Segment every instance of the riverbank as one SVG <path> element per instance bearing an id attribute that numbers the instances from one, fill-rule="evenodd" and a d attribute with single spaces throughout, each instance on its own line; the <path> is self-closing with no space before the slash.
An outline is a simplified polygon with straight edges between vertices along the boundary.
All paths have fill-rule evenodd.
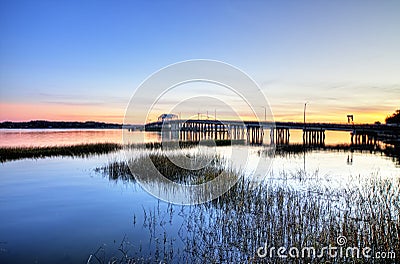
<path id="1" fill-rule="evenodd" d="M 25 159 L 37 159 L 49 157 L 63 156 L 70 157 L 84 157 L 92 155 L 97 155 L 104 154 L 123 149 L 123 144 L 113 143 L 90 143 L 84 144 L 58 146 L 34 147 L 0 147 L 0 163 L 14 160 Z M 400 154 L 398 148 L 390 146 L 378 147 L 358 147 L 347 144 L 342 144 L 322 146 L 306 146 L 302 144 L 294 144 L 290 145 L 277 145 L 273 148 L 268 147 L 264 150 L 260 150 L 259 154 L 276 155 L 282 155 L 301 154 L 305 152 L 316 151 L 337 151 L 360 152 L 380 153 L 392 158 L 394 162 L 400 165 Z M 172 148 L 176 148 L 175 143 L 171 145 L 166 142 L 150 142 L 152 143 L 132 144 L 124 147 L 135 148 L 151 149 Z M 241 140 L 225 140 L 209 141 L 205 140 L 200 143 L 203 146 L 219 146 L 240 145 L 246 144 Z M 181 141 L 178 143 L 180 148 L 188 148 L 197 146 L 200 142 L 194 141 Z"/>

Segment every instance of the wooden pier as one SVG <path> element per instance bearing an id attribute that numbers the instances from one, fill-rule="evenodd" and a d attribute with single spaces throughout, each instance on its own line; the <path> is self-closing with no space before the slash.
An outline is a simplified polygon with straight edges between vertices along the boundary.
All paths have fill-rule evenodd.
<path id="1" fill-rule="evenodd" d="M 145 125 L 145 130 L 162 132 L 170 135 L 170 139 L 176 139 L 186 141 L 196 141 L 212 139 L 215 140 L 246 140 L 250 144 L 263 144 L 264 138 L 268 131 L 270 143 L 279 145 L 284 144 L 289 144 L 290 140 L 290 130 L 303 130 L 303 142 L 305 145 L 318 146 L 324 146 L 326 136 L 324 131 L 342 131 L 349 132 L 352 145 L 375 145 L 378 141 L 395 145 L 400 145 L 400 127 L 380 124 L 346 124 L 324 123 L 279 122 L 234 121 L 230 120 L 206 120 L 192 119 L 184 120 L 176 119 L 162 122 L 153 122 Z"/>

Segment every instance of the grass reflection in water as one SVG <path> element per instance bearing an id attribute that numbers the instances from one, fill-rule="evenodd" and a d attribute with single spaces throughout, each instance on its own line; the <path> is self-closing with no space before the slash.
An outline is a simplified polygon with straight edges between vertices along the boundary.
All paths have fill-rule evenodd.
<path id="1" fill-rule="evenodd" d="M 278 257 L 276 252 L 273 257 L 260 258 L 256 251 L 267 243 L 268 248 L 275 247 L 297 248 L 314 247 L 317 255 L 310 255 L 303 258 L 289 259 L 295 263 L 348 262 L 369 263 L 372 259 L 341 256 L 332 257 L 327 254 L 318 255 L 325 246 L 337 247 L 337 238 L 344 235 L 347 239 L 346 247 L 357 247 L 361 250 L 370 246 L 372 255 L 378 252 L 395 252 L 398 259 L 400 252 L 400 178 L 381 178 L 375 175 L 365 178 L 360 177 L 352 179 L 358 183 L 339 189 L 332 189 L 320 186 L 314 175 L 307 188 L 294 188 L 283 182 L 267 180 L 254 189 L 249 188 L 252 183 L 244 176 L 226 193 L 213 201 L 193 206 L 180 206 L 169 204 L 164 209 L 156 208 L 143 208 L 144 213 L 143 224 L 134 227 L 148 230 L 148 239 L 151 250 L 144 251 L 141 246 L 125 238 L 118 250 L 124 254 L 116 253 L 109 257 L 99 254 L 102 248 L 93 254 L 92 263 L 113 261 L 117 263 L 142 262 L 190 263 L 253 262 L 286 263 L 288 259 Z M 212 178 L 223 170 L 229 170 L 225 162 L 217 156 L 206 168 L 193 172 L 174 167 L 164 154 L 157 153 L 150 156 L 157 168 L 173 180 L 179 182 L 201 183 Z M 104 167 L 96 169 L 113 180 L 134 181 L 135 177 L 130 171 L 126 163 L 114 161 Z M 169 226 L 177 225 L 174 219 L 181 219 L 178 235 L 167 232 Z M 133 161 L 140 167 L 140 157 Z M 394 258 L 387 261 L 394 263 Z"/>

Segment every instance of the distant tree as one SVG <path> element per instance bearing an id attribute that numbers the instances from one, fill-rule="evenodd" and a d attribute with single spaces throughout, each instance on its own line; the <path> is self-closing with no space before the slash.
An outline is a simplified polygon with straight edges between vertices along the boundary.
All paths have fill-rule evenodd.
<path id="1" fill-rule="evenodd" d="M 386 123 L 395 124 L 400 124 L 400 109 L 399 109 L 395 111 L 396 112 L 391 115 L 393 116 L 389 116 L 385 119 Z"/>

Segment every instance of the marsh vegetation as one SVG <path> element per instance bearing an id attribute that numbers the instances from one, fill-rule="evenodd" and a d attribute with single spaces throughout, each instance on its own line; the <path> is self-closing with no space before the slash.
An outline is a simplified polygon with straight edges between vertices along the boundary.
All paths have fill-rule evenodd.
<path id="1" fill-rule="evenodd" d="M 35 159 L 60 156 L 61 157 L 88 157 L 88 156 L 104 154 L 125 148 L 128 149 L 164 149 L 180 147 L 181 148 L 187 148 L 194 147 L 199 145 L 199 141 L 179 141 L 178 144 L 171 144 L 171 142 L 156 142 L 140 143 L 124 144 L 126 145 L 115 143 L 90 143 L 69 145 L 51 146 L 31 146 L 9 147 L 0 147 L 0 162 L 4 162 L 14 160 L 30 158 Z M 205 140 L 200 142 L 200 145 L 204 146 L 224 146 L 245 144 L 243 140 Z"/>
<path id="2" fill-rule="evenodd" d="M 93 254 L 90 263 L 153 263 L 157 262 L 174 263 L 233 263 L 244 262 L 293 263 L 370 263 L 372 259 L 345 255 L 332 256 L 325 254 L 318 256 L 325 246 L 339 247 L 337 238 L 346 237 L 346 243 L 343 247 L 371 248 L 372 255 L 378 252 L 394 253 L 398 259 L 400 252 L 400 178 L 391 178 L 381 177 L 377 174 L 366 177 L 354 177 L 351 184 L 334 189 L 320 184 L 321 180 L 316 173 L 308 174 L 304 172 L 301 182 L 296 175 L 291 175 L 290 180 L 298 180 L 296 187 L 288 183 L 288 176 L 283 176 L 279 179 L 267 179 L 256 186 L 242 173 L 237 183 L 227 192 L 213 201 L 193 206 L 182 206 L 159 203 L 153 208 L 143 208 L 142 218 L 134 215 L 133 228 L 148 231 L 148 241 L 140 241 L 125 236 L 118 249 L 120 253 L 106 254 L 106 248 L 101 247 Z M 205 172 L 218 173 L 223 169 L 230 169 L 222 165 L 225 162 L 216 155 L 215 162 L 209 164 L 206 170 L 194 172 L 183 171 L 174 167 L 165 155 L 160 153 L 150 156 L 156 166 L 174 180 L 185 181 L 186 177 L 199 177 L 200 182 L 210 179 L 205 176 Z M 111 180 L 134 181 L 135 177 L 130 171 L 127 163 L 114 161 L 98 170 Z M 304 257 L 288 258 L 278 257 L 276 250 L 280 247 L 290 248 L 294 247 L 300 250 L 305 247 L 315 247 L 315 253 L 310 253 Z M 276 253 L 263 257 L 257 254 L 260 247 L 269 251 L 274 246 Z M 141 166 L 142 159 L 138 158 L 133 162 L 134 166 Z M 384 262 L 395 263 L 396 259 L 390 258 Z M 373 262 L 380 263 L 376 258 Z M 172 229 L 178 230 L 175 234 Z"/>
<path id="3" fill-rule="evenodd" d="M 157 149 L 192 148 L 200 145 L 206 147 L 238 145 L 243 145 L 246 143 L 242 140 L 205 140 L 201 141 L 179 141 L 177 144 L 172 142 L 156 142 L 140 143 L 124 145 L 116 143 L 93 143 L 69 145 L 38 147 L 0 147 L 0 163 L 9 161 L 29 158 L 38 159 L 49 157 L 87 157 L 109 153 L 123 149 L 143 149 L 152 150 Z M 369 147 L 356 147 L 349 144 L 342 144 L 318 146 L 306 146 L 302 144 L 291 144 L 289 145 L 272 145 L 258 152 L 262 154 L 283 156 L 300 154 L 317 150 L 324 151 L 368 152 L 381 154 L 392 158 L 393 162 L 400 166 L 400 152 L 399 147 L 390 145 Z"/>
<path id="4" fill-rule="evenodd" d="M 92 155 L 97 155 L 104 154 L 121 149 L 121 145 L 114 143 L 98 143 L 94 144 L 85 144 L 73 145 L 59 146 L 37 147 L 0 147 L 0 162 L 29 158 L 36 159 L 42 158 L 59 156 L 78 157 L 86 157 Z"/>

